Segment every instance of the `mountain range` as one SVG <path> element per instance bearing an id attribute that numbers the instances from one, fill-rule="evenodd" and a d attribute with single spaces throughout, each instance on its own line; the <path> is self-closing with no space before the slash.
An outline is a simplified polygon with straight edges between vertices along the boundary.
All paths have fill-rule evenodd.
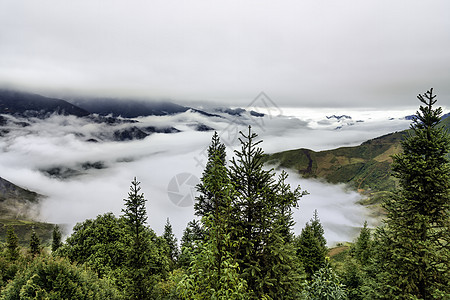
<path id="1" fill-rule="evenodd" d="M 84 135 L 80 132 L 73 132 L 78 138 L 93 143 L 106 141 L 121 142 L 143 139 L 154 133 L 173 134 L 185 129 L 176 125 L 170 126 L 148 126 L 140 122 L 139 116 L 166 116 L 194 112 L 206 117 L 224 118 L 228 117 L 232 119 L 243 116 L 247 113 L 254 117 L 261 117 L 265 115 L 238 108 L 217 108 L 208 112 L 168 102 L 146 102 L 137 100 L 123 101 L 111 99 L 85 99 L 65 100 L 11 90 L 0 90 L 0 137 L 17 133 L 11 131 L 31 127 L 35 119 L 45 119 L 55 115 L 76 117 L 84 120 L 84 124 L 103 124 L 98 128 L 107 129 L 94 135 Z M 307 178 L 315 178 L 332 183 L 344 183 L 368 197 L 361 202 L 366 205 L 372 205 L 378 213 L 380 200 L 391 192 L 396 186 L 396 182 L 390 175 L 391 156 L 401 151 L 401 141 L 408 131 L 403 131 L 389 134 L 369 140 L 356 147 L 344 147 L 323 151 L 315 151 L 308 149 L 298 149 L 265 155 L 265 163 L 278 167 L 290 169 Z M 16 222 L 33 219 L 33 211 L 43 196 L 20 187 L 0 177 L 0 210 L 2 223 L 12 220 Z M 57 165 L 38 170 L 44 175 L 63 179 L 82 174 L 90 170 L 108 168 L 108 165 L 101 161 L 86 162 L 81 160 L 77 165 Z M 192 123 L 187 126 L 197 131 L 209 131 L 215 129 L 203 123 Z M 347 120 L 352 118 L 346 115 L 327 115 L 327 119 Z M 450 131 L 450 118 L 443 118 L 442 125 Z M 0 227 L 0 236 L 4 228 Z"/>

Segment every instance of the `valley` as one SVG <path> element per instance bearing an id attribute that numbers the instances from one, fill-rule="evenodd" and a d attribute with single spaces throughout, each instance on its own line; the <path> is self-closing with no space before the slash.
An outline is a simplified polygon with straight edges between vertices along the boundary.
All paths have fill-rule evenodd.
<path id="1" fill-rule="evenodd" d="M 149 196 L 152 200 L 149 223 L 158 231 L 167 215 L 178 221 L 173 224 L 176 234 L 180 237 L 185 225 L 192 217 L 192 207 L 181 208 L 173 205 L 167 197 L 167 183 L 177 174 L 188 172 L 199 178 L 202 170 L 203 150 L 208 143 L 213 131 L 217 130 L 227 145 L 230 159 L 237 144 L 236 133 L 251 124 L 265 140 L 263 147 L 271 150 L 281 150 L 290 143 L 279 143 L 280 137 L 287 141 L 294 137 L 312 137 L 319 133 L 337 140 L 340 135 L 345 139 L 360 126 L 377 126 L 346 115 L 324 115 L 319 124 L 324 124 L 324 129 L 311 129 L 308 123 L 300 119 L 280 115 L 275 118 L 269 115 L 271 110 L 255 112 L 251 109 L 211 108 L 205 111 L 169 103 L 134 102 L 112 101 L 105 107 L 106 99 L 92 105 L 93 101 L 70 100 L 83 108 L 61 99 L 48 98 L 38 95 L 2 91 L 0 95 L 1 136 L 0 143 L 3 152 L 0 159 L 5 174 L 1 174 L 14 182 L 45 195 L 33 201 L 24 200 L 29 206 L 2 202 L 3 207 L 11 210 L 3 224 L 11 220 L 17 220 L 16 227 L 35 220 L 63 224 L 69 229 L 77 222 L 107 211 L 120 212 L 121 198 L 125 197 L 123 189 L 130 177 L 137 175 L 148 183 Z M 365 141 L 360 146 L 342 147 L 332 150 L 315 151 L 305 148 L 266 154 L 266 165 L 293 171 L 293 185 L 301 183 L 294 177 L 299 175 L 306 179 L 319 179 L 332 184 L 343 184 L 364 196 L 356 199 L 336 190 L 335 194 L 370 208 L 365 218 L 380 218 L 379 202 L 396 184 L 389 175 L 390 155 L 398 153 L 403 132 L 397 132 Z M 307 205 L 297 213 L 299 223 L 296 230 L 300 230 L 304 219 L 308 220 L 313 208 Z M 345 229 L 347 237 L 353 235 L 365 219 L 352 220 L 347 226 L 356 226 L 351 230 Z M 393 129 L 405 127 L 408 121 L 393 119 Z M 22 207 L 20 217 L 13 215 L 11 207 Z M 115 182 L 115 188 L 107 188 L 105 182 Z M 320 199 L 319 192 L 308 197 Z M 159 177 L 151 170 L 159 170 Z M 308 182 L 300 184 L 316 185 Z M 144 116 L 137 116 L 139 111 Z M 333 232 L 333 240 L 337 238 Z M 335 227 L 334 222 L 329 228 Z"/>

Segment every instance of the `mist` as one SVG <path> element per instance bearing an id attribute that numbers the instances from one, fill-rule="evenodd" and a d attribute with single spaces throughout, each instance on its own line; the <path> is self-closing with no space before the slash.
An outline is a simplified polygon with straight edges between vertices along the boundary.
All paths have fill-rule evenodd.
<path id="1" fill-rule="evenodd" d="M 413 113 L 409 111 L 398 112 L 398 116 L 380 118 L 357 116 L 357 112 L 347 111 L 356 115 L 350 119 L 342 120 L 327 118 L 332 112 L 317 115 L 311 114 L 309 119 L 297 117 L 288 109 L 282 109 L 284 114 L 272 115 L 256 118 L 247 113 L 237 117 L 224 114 L 211 117 L 191 111 L 170 116 L 152 116 L 134 119 L 139 123 L 130 124 L 137 127 L 154 126 L 158 127 L 172 126 L 181 131 L 176 133 L 154 133 L 141 140 L 117 142 L 109 138 L 115 130 L 131 125 L 124 123 L 112 125 L 93 122 L 89 119 L 54 115 L 47 119 L 27 119 L 28 126 L 16 125 L 26 120 L 5 115 L 10 120 L 4 128 L 8 130 L 0 139 L 0 162 L 2 177 L 18 185 L 46 196 L 36 209 L 41 221 L 63 224 L 70 230 L 77 223 L 107 212 L 113 212 L 116 216 L 120 215 L 130 184 L 135 176 L 140 183 L 147 202 L 148 224 L 158 234 L 162 234 L 165 222 L 168 217 L 179 240 L 188 222 L 194 218 L 193 201 L 195 194 L 195 184 L 201 176 L 207 158 L 205 153 L 214 131 L 195 131 L 195 125 L 202 124 L 216 130 L 227 147 L 228 159 L 232 157 L 233 151 L 239 147 L 238 132 L 248 130 L 249 124 L 263 141 L 261 145 L 266 153 L 304 147 L 316 150 L 330 149 L 346 145 L 355 145 L 372 138 L 391 132 L 406 129 L 410 123 L 399 116 Z M 299 185 L 310 194 L 301 198 L 299 210 L 295 210 L 295 234 L 300 234 L 301 229 L 317 209 L 325 231 L 325 237 L 330 245 L 340 241 L 351 241 L 366 219 L 373 225 L 376 220 L 368 219 L 366 209 L 355 203 L 362 197 L 355 192 L 349 191 L 342 185 L 332 185 L 317 181 L 301 179 L 297 174 L 291 173 L 288 181 L 292 187 Z M 64 177 L 53 176 L 45 171 L 56 167 L 71 170 L 70 176 Z M 87 163 L 101 163 L 99 168 L 82 167 Z M 186 196 L 182 203 L 177 196 Z M 98 139 L 96 143 L 87 141 L 93 138 Z"/>

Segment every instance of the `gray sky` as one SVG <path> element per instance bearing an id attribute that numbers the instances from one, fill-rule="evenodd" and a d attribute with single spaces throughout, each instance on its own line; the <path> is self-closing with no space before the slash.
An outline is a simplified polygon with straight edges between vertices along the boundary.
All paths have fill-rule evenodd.
<path id="1" fill-rule="evenodd" d="M 36 1 L 2 0 L 0 4 L 0 86 L 25 88 L 31 91 L 59 95 L 69 93 L 111 96 L 138 96 L 154 99 L 170 99 L 179 103 L 204 101 L 244 106 L 263 90 L 280 106 L 368 107 L 418 106 L 415 96 L 431 87 L 435 88 L 441 106 L 450 106 L 450 1 L 424 1 L 416 0 L 394 1 L 319 1 L 315 0 L 297 1 L 169 1 L 79 0 L 75 1 L 45 0 Z"/>

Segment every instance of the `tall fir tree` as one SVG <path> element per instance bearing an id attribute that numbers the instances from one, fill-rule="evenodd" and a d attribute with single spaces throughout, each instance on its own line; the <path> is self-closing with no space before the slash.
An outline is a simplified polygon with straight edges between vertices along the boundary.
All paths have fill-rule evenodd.
<path id="1" fill-rule="evenodd" d="M 199 194 L 196 198 L 196 201 L 194 206 L 196 215 L 202 217 L 211 214 L 217 214 L 217 211 L 221 209 L 224 196 L 221 192 L 223 186 L 227 184 L 228 177 L 217 177 L 216 175 L 225 170 L 226 162 L 226 149 L 224 144 L 220 142 L 220 139 L 217 132 L 215 132 L 212 138 L 211 143 L 207 150 L 208 158 L 205 168 L 202 175 L 201 181 L 197 186 L 197 190 Z"/>
<path id="2" fill-rule="evenodd" d="M 6 242 L 7 254 L 7 258 L 11 260 L 16 260 L 19 256 L 19 247 L 18 238 L 16 234 L 15 233 L 14 228 L 10 225 L 8 225 L 7 230 Z"/>
<path id="3" fill-rule="evenodd" d="M 144 230 L 145 224 L 147 220 L 147 215 L 146 211 L 145 202 L 147 201 L 144 197 L 143 193 L 140 193 L 141 189 L 140 184 L 135 177 L 131 184 L 127 199 L 124 199 L 125 207 L 122 211 L 127 222 L 129 226 L 132 231 L 134 239 L 139 241 L 141 232 Z"/>
<path id="4" fill-rule="evenodd" d="M 124 199 L 125 207 L 122 211 L 130 232 L 132 241 L 128 259 L 128 266 L 130 270 L 130 285 L 128 289 L 128 298 L 133 299 L 140 300 L 149 298 L 148 288 L 146 284 L 147 271 L 145 267 L 149 264 L 146 260 L 149 247 L 148 241 L 145 236 L 146 230 L 145 223 L 147 219 L 147 215 L 145 205 L 146 200 L 143 193 L 140 193 L 141 189 L 140 184 L 135 177 L 131 184 L 127 199 Z"/>
<path id="5" fill-rule="evenodd" d="M 174 268 L 177 261 L 178 260 L 179 252 L 177 241 L 177 239 L 173 233 L 172 226 L 169 220 L 169 218 L 167 218 L 162 238 L 164 239 L 168 247 L 168 254 L 171 267 L 172 268 Z"/>
<path id="6" fill-rule="evenodd" d="M 295 245 L 296 243 L 297 254 L 302 263 L 306 273 L 308 279 L 311 279 L 314 273 L 324 266 L 327 252 L 326 241 L 323 235 L 324 231 L 322 226 L 318 217 L 317 210 L 315 210 L 313 217 L 305 226 L 302 230 L 300 235 L 296 238 Z"/>
<path id="7" fill-rule="evenodd" d="M 315 237 L 316 237 L 319 242 L 320 245 L 325 252 L 327 249 L 326 244 L 326 240 L 324 234 L 324 230 L 319 218 L 317 209 L 315 209 L 313 214 L 313 218 L 310 221 L 311 226 Z"/>
<path id="8" fill-rule="evenodd" d="M 297 206 L 297 202 L 302 194 L 298 188 L 291 194 L 287 193 L 283 177 L 277 182 L 273 169 L 265 170 L 263 166 L 263 150 L 258 146 L 262 141 L 257 141 L 257 134 L 252 132 L 250 125 L 247 134 L 241 133 L 241 150 L 235 150 L 235 155 L 230 164 L 229 177 L 234 189 L 233 202 L 233 229 L 232 238 L 239 265 L 242 270 L 242 278 L 246 280 L 251 293 L 250 297 L 259 299 L 265 297 L 290 299 L 298 296 L 301 273 L 294 249 L 291 245 L 286 243 L 286 227 L 290 232 L 291 216 L 291 209 Z"/>
<path id="9" fill-rule="evenodd" d="M 354 256 L 360 264 L 364 266 L 369 262 L 369 258 L 371 257 L 372 245 L 371 234 L 367 221 L 365 221 L 363 227 L 360 232 L 359 236 L 358 236 L 354 245 L 352 248 L 352 252 Z"/>
<path id="10" fill-rule="evenodd" d="M 33 226 L 30 240 L 30 249 L 29 249 L 32 256 L 34 257 L 40 254 L 41 250 L 41 243 L 39 237 L 38 237 L 34 228 Z"/>
<path id="11" fill-rule="evenodd" d="M 56 252 L 62 245 L 62 236 L 61 231 L 58 225 L 55 225 L 52 232 L 52 252 Z"/>
<path id="12" fill-rule="evenodd" d="M 450 285 L 449 278 L 450 254 L 449 247 L 450 243 L 449 198 L 450 165 L 446 156 L 450 149 L 450 143 L 449 134 L 439 125 L 443 109 L 433 107 L 437 101 L 432 89 L 423 94 L 418 96 L 421 105 L 413 121 L 410 132 L 402 142 L 403 152 L 395 156 L 392 168 L 394 176 L 399 180 L 400 190 L 395 196 L 385 201 L 384 207 L 387 211 L 385 226 L 377 231 L 377 240 L 381 245 L 377 250 L 379 254 L 376 262 L 380 269 L 376 286 L 381 287 L 378 291 L 378 296 L 382 298 L 395 299 L 439 299 L 450 298 Z"/>
<path id="13" fill-rule="evenodd" d="M 195 247 L 190 252 L 191 258 L 191 262 L 183 278 L 178 287 L 181 296 L 187 299 L 248 299 L 248 291 L 246 282 L 240 275 L 240 269 L 236 259 L 231 250 L 233 248 L 231 244 L 229 222 L 229 214 L 223 205 L 221 211 L 208 214 L 202 218 L 203 227 L 207 233 L 203 239 L 199 239 Z M 233 188 L 229 185 L 223 188 L 230 191 Z M 233 193 L 223 191 L 222 196 L 227 194 L 230 195 Z M 223 199 L 226 202 L 231 202 Z"/>

